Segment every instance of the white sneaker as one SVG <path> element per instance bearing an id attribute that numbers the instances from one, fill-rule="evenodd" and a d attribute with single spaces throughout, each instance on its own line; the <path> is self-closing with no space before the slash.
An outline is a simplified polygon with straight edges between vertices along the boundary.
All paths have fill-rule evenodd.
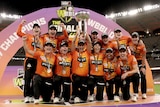
<path id="1" fill-rule="evenodd" d="M 94 101 L 94 94 L 93 94 L 89 96 L 88 99 L 90 102 Z"/>
<path id="2" fill-rule="evenodd" d="M 53 101 L 53 103 L 59 103 L 60 102 L 58 97 L 55 97 Z"/>
<path id="3" fill-rule="evenodd" d="M 69 100 L 69 102 L 73 103 L 74 101 L 75 96 L 72 95 Z"/>
<path id="4" fill-rule="evenodd" d="M 34 98 L 33 97 L 29 97 L 29 102 L 32 103 L 34 102 Z"/>
<path id="5" fill-rule="evenodd" d="M 131 97 L 131 101 L 136 102 L 137 102 L 137 97 L 138 96 L 134 95 Z"/>
<path id="6" fill-rule="evenodd" d="M 114 100 L 115 102 L 119 102 L 120 101 L 120 97 L 118 96 L 114 96 Z"/>
<path id="7" fill-rule="evenodd" d="M 39 104 L 39 99 L 34 99 L 34 104 Z"/>
<path id="8" fill-rule="evenodd" d="M 41 98 L 40 96 L 39 101 L 42 102 L 43 100 L 42 96 Z"/>
<path id="9" fill-rule="evenodd" d="M 60 102 L 65 102 L 64 98 L 62 97 L 60 100 Z"/>
<path id="10" fill-rule="evenodd" d="M 24 102 L 26 103 L 29 103 L 29 98 L 31 97 L 28 96 L 24 98 Z"/>
<path id="11" fill-rule="evenodd" d="M 79 97 L 75 97 L 74 99 L 74 103 L 80 103 L 81 99 Z"/>
<path id="12" fill-rule="evenodd" d="M 142 99 L 146 99 L 147 97 L 147 95 L 146 94 L 142 94 Z"/>
<path id="13" fill-rule="evenodd" d="M 134 95 L 137 97 L 138 100 L 139 95 L 137 94 Z"/>

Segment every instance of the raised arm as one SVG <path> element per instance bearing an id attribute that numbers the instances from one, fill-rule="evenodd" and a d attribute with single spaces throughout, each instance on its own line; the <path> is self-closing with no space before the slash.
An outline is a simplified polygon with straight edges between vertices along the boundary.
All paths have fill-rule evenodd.
<path id="1" fill-rule="evenodd" d="M 62 27 L 62 29 L 63 35 L 61 35 L 57 37 L 59 42 L 60 41 L 61 41 L 65 39 L 68 39 L 68 33 L 65 27 L 64 23 L 60 23 L 60 27 Z"/>
<path id="2" fill-rule="evenodd" d="M 19 37 L 21 37 L 25 35 L 26 35 L 26 34 L 22 32 L 22 28 L 23 26 L 26 22 L 26 20 L 22 20 L 18 27 L 17 31 L 16 32 Z"/>
<path id="3" fill-rule="evenodd" d="M 72 41 L 71 48 L 71 52 L 75 51 L 76 47 L 76 43 L 77 37 L 79 34 L 77 32 L 76 34 Z"/>
<path id="4" fill-rule="evenodd" d="M 92 42 L 90 37 L 88 33 L 86 35 L 87 47 L 87 51 L 91 53 L 92 47 Z"/>

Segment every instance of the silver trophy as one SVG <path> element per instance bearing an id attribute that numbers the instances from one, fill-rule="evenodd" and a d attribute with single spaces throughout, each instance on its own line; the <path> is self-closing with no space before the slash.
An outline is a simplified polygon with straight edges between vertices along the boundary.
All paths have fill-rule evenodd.
<path id="1" fill-rule="evenodd" d="M 76 19 L 78 23 L 78 25 L 81 31 L 85 33 L 87 32 L 87 21 L 90 17 L 89 12 L 85 11 L 86 10 L 82 10 L 75 13 L 75 15 Z"/>

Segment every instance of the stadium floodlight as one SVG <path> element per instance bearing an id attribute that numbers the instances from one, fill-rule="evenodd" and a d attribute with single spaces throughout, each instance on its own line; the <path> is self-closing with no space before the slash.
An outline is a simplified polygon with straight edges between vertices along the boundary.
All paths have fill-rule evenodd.
<path id="1" fill-rule="evenodd" d="M 157 4 L 153 5 L 147 5 L 143 7 L 143 9 L 144 11 L 148 11 L 154 9 L 159 8 L 159 5 Z"/>
<path id="2" fill-rule="evenodd" d="M 125 12 L 122 12 L 122 16 L 124 16 L 128 15 L 127 11 L 123 11 Z"/>
<path id="3" fill-rule="evenodd" d="M 152 5 L 147 5 L 142 8 L 144 9 L 142 10 L 147 11 L 152 9 Z"/>
<path id="4" fill-rule="evenodd" d="M 112 18 L 116 17 L 114 13 L 110 14 L 109 16 L 107 15 L 104 16 L 107 18 Z"/>
<path id="5" fill-rule="evenodd" d="M 9 14 L 2 12 L 4 13 L 0 13 L 0 17 L 4 18 L 2 19 L 8 19 L 6 18 L 11 19 L 19 19 L 23 16 L 14 14 Z"/>
<path id="6" fill-rule="evenodd" d="M 147 5 L 142 8 L 138 8 L 133 10 L 126 11 L 115 13 L 113 13 L 109 15 L 105 15 L 106 18 L 113 18 L 111 19 L 120 17 L 124 16 L 122 17 L 129 15 L 135 15 L 139 13 L 140 13 L 151 10 L 159 8 L 160 6 L 159 4 L 154 4 L 156 5 Z"/>
<path id="7" fill-rule="evenodd" d="M 131 9 L 128 13 L 128 15 L 134 15 L 138 13 L 138 10 L 136 9 L 132 10 Z"/>

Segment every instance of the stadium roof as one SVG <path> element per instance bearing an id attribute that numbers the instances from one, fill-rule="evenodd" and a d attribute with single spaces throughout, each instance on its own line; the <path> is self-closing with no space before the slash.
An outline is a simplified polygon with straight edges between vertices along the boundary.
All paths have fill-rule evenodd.
<path id="1" fill-rule="evenodd" d="M 117 17 L 116 22 L 129 32 L 132 33 L 130 32 L 139 31 L 146 32 L 148 31 L 152 33 L 156 30 L 159 29 L 160 29 L 160 17 L 159 12 L 160 14 L 160 9 L 156 9 L 154 10 L 149 11 L 142 13 L 138 14 L 135 16 L 131 16 L 118 18 Z"/>

